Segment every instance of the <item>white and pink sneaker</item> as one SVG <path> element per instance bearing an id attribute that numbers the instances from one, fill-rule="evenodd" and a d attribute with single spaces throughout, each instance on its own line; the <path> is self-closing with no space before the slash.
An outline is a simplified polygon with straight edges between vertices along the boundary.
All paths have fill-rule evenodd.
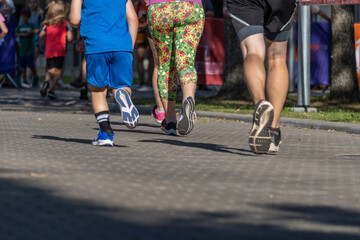
<path id="1" fill-rule="evenodd" d="M 165 118 L 165 112 L 164 112 L 159 113 L 157 110 L 157 106 L 155 105 L 152 110 L 151 114 L 155 119 L 156 122 L 161 124 L 162 122 Z"/>

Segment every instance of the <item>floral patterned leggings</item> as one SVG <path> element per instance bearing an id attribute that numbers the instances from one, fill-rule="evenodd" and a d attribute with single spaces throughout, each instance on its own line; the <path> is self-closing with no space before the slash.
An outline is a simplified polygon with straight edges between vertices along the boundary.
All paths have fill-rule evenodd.
<path id="1" fill-rule="evenodd" d="M 161 98 L 171 100 L 176 100 L 177 80 L 177 75 L 182 86 L 190 82 L 197 83 L 197 73 L 195 67 L 195 57 L 198 44 L 202 35 L 205 19 L 204 10 L 200 4 L 186 1 L 176 2 L 164 2 L 151 5 L 148 10 L 148 24 L 159 58 L 158 87 Z"/>

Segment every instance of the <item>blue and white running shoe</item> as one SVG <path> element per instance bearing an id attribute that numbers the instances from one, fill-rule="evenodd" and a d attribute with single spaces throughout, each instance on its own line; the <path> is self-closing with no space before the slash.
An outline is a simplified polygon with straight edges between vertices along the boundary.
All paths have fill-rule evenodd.
<path id="1" fill-rule="evenodd" d="M 116 91 L 115 95 L 115 99 L 121 111 L 121 115 L 126 126 L 127 127 L 131 129 L 136 128 L 138 124 L 139 120 L 139 113 L 135 106 L 132 102 L 129 93 L 125 90 L 120 88 Z"/>
<path id="2" fill-rule="evenodd" d="M 113 146 L 113 138 L 114 134 L 113 131 L 110 135 L 105 131 L 103 132 L 100 127 L 99 132 L 97 138 L 96 138 L 93 140 L 92 145 L 97 146 Z"/>

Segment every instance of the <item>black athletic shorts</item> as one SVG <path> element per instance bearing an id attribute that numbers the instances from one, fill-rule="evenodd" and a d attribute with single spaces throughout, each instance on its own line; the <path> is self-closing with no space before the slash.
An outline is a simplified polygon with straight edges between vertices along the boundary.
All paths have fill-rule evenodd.
<path id="1" fill-rule="evenodd" d="M 237 34 L 239 41 L 241 42 L 248 37 L 255 34 L 262 33 L 264 34 L 266 38 L 272 41 L 280 42 L 288 40 L 289 36 L 289 31 L 291 28 L 297 5 L 296 0 L 227 0 L 227 7 L 231 18 L 232 24 Z"/>
<path id="2" fill-rule="evenodd" d="M 55 68 L 60 69 L 62 69 L 64 62 L 65 57 L 56 57 L 52 58 L 46 59 L 47 67 L 47 69 Z"/>

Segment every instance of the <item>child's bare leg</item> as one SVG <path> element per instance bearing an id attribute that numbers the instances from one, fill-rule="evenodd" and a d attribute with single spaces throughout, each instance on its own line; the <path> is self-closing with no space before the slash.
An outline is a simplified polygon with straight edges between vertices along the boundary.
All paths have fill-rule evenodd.
<path id="1" fill-rule="evenodd" d="M 92 104 L 93 110 L 95 114 L 105 111 L 109 111 L 109 110 L 106 98 L 107 91 L 107 87 L 100 87 L 102 88 L 96 87 L 91 85 Z"/>
<path id="2" fill-rule="evenodd" d="M 49 71 L 49 70 L 46 72 L 45 81 L 51 81 L 52 77 L 51 73 Z"/>
<path id="3" fill-rule="evenodd" d="M 107 90 L 107 86 L 105 87 L 96 87 L 91 85 L 92 103 L 92 105 L 95 116 L 100 128 L 100 131 L 98 137 L 93 141 L 93 145 L 113 145 L 113 131 L 110 124 L 110 114 L 106 98 Z M 104 133 L 108 136 L 104 138 Z"/>
<path id="4" fill-rule="evenodd" d="M 123 87 L 122 89 L 126 90 L 129 94 L 131 97 L 132 93 L 132 92 L 130 88 L 128 87 Z M 117 89 L 114 89 L 113 87 L 112 91 L 114 96 L 115 96 L 115 92 L 116 94 Z"/>
<path id="5" fill-rule="evenodd" d="M 85 57 L 83 57 L 81 65 L 81 83 L 83 84 L 87 82 L 86 67 L 86 61 Z"/>
<path id="6" fill-rule="evenodd" d="M 56 86 L 59 79 L 60 79 L 62 70 L 61 69 L 53 68 L 51 69 L 49 69 L 49 71 L 52 75 L 53 76 L 52 79 L 50 90 L 52 92 L 54 92 Z"/>

